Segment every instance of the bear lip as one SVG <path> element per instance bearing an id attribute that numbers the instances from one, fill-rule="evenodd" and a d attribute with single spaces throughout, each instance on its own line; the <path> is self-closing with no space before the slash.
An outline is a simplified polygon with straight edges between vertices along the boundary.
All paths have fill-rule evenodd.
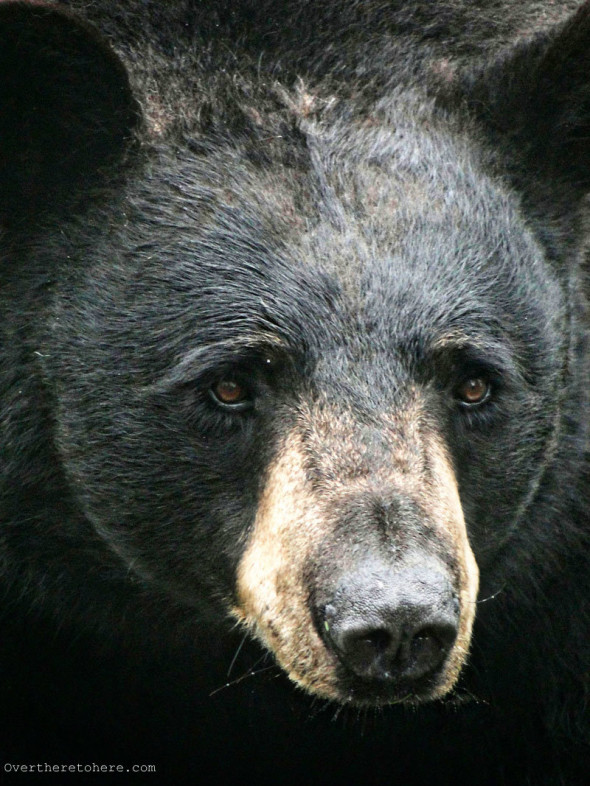
<path id="1" fill-rule="evenodd" d="M 433 676 L 428 676 L 415 681 L 400 680 L 393 682 L 386 680 L 364 680 L 348 674 L 341 679 L 341 702 L 361 707 L 376 707 L 399 703 L 408 704 L 420 704 L 441 698 L 437 679 Z"/>

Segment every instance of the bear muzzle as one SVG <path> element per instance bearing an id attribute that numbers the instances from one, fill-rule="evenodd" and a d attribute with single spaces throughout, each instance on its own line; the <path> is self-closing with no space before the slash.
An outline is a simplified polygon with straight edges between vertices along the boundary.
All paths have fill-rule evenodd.
<path id="1" fill-rule="evenodd" d="M 307 456 L 302 440 L 295 434 L 285 444 L 268 477 L 250 537 L 238 568 L 234 616 L 270 650 L 291 679 L 310 693 L 349 704 L 378 705 L 400 701 L 415 703 L 442 697 L 454 687 L 469 652 L 478 588 L 478 569 L 468 539 L 452 467 L 438 440 L 429 445 L 429 477 L 392 470 L 388 477 L 364 476 L 338 484 L 330 493 L 320 493 L 309 480 Z"/>

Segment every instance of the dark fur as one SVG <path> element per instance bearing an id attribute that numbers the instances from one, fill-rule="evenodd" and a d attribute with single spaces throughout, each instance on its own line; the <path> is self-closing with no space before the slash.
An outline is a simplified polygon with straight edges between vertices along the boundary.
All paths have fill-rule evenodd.
<path id="1" fill-rule="evenodd" d="M 587 444 L 589 364 L 584 276 L 585 196 L 590 187 L 590 4 L 563 26 L 577 2 L 292 2 L 99 2 L 30 7 L 27 3 L 0 3 L 0 105 L 11 109 L 0 118 L 0 425 L 0 577 L 2 585 L 2 760 L 157 762 L 159 784 L 204 776 L 208 764 L 217 779 L 255 776 L 302 783 L 582 784 L 590 765 L 588 720 L 590 571 Z M 412 384 L 425 391 L 430 420 L 443 435 L 452 456 L 481 583 L 471 657 L 454 694 L 437 704 L 363 711 L 326 705 L 297 691 L 253 641 L 244 644 L 227 613 L 244 544 L 275 448 L 309 403 L 327 402 L 354 418 L 376 463 L 388 460 L 373 430 L 379 416 L 401 409 Z M 238 365 L 249 375 L 261 401 L 255 418 L 237 418 L 215 410 L 205 392 L 214 380 Z M 451 398 L 454 384 L 484 362 L 500 380 L 492 410 L 458 415 Z M 468 335 L 479 356 L 436 348 L 435 338 L 453 331 Z M 332 465 L 345 475 L 349 445 L 330 442 Z M 309 460 L 319 486 L 326 481 L 320 448 Z M 273 359 L 271 375 L 259 370 L 267 356 Z"/>

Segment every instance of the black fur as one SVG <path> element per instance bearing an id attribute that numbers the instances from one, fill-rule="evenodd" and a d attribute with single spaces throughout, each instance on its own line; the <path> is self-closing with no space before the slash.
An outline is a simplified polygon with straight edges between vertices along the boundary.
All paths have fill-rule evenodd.
<path id="1" fill-rule="evenodd" d="M 590 589 L 588 422 L 589 349 L 584 267 L 586 196 L 590 186 L 590 3 L 482 2 L 153 2 L 0 3 L 0 572 L 2 607 L 2 761 L 156 763 L 154 782 L 220 782 L 238 776 L 297 783 L 583 784 L 590 765 L 588 720 Z M 435 704 L 360 711 L 314 700 L 293 687 L 256 643 L 243 640 L 227 613 L 235 592 L 235 574 L 276 447 L 309 402 L 329 401 L 370 431 L 378 414 L 399 410 L 412 386 L 421 388 L 452 456 L 481 583 L 471 656 L 454 694 Z M 255 411 L 241 417 L 219 410 L 207 390 L 225 374 L 242 375 L 256 400 Z M 455 386 L 471 373 L 491 378 L 494 398 L 486 408 L 462 412 L 454 399 Z M 436 338 L 451 333 L 469 337 L 469 350 L 436 348 Z"/>

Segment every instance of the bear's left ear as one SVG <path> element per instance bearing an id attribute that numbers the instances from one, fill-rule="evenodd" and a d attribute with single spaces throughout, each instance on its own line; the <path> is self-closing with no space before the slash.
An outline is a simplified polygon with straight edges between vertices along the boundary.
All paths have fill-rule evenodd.
<path id="1" fill-rule="evenodd" d="M 48 211 L 68 210 L 76 200 L 83 201 L 88 189 L 100 184 L 105 174 L 114 172 L 124 156 L 140 119 L 140 112 L 133 95 L 125 67 L 108 42 L 91 26 L 59 6 L 36 2 L 15 2 L 0 0 L 0 219 L 7 227 L 12 221 L 25 226 Z"/>
<path id="2" fill-rule="evenodd" d="M 468 77 L 461 86 L 460 92 L 472 111 L 481 122 L 511 180 L 535 211 L 563 213 L 574 208 L 590 189 L 590 2 L 586 2 L 563 26 L 519 45 L 491 65 Z"/>

